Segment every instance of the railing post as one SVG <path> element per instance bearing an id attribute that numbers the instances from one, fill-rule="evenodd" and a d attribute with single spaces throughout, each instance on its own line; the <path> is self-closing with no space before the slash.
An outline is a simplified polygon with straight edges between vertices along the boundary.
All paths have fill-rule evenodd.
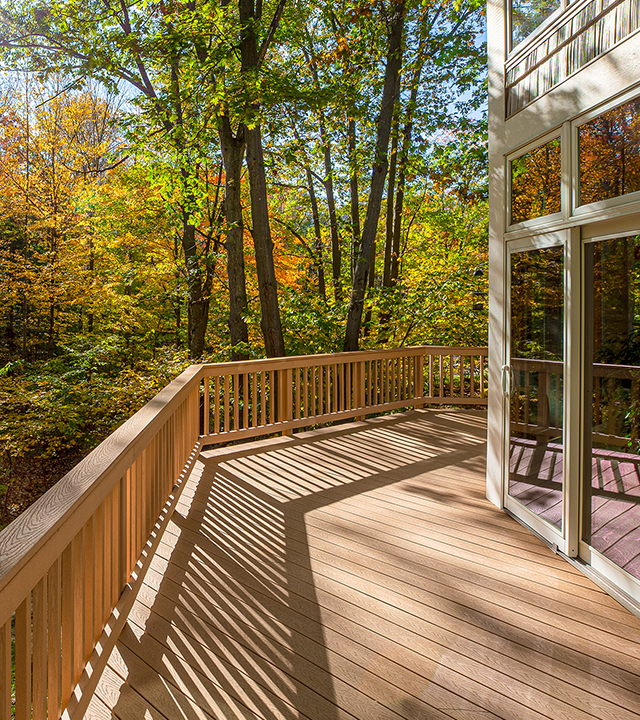
<path id="1" fill-rule="evenodd" d="M 210 407 L 209 384 L 209 378 L 208 376 L 204 378 L 204 397 L 203 420 L 203 435 L 208 437 L 209 433 L 209 425 Z"/>
<path id="2" fill-rule="evenodd" d="M 414 398 L 419 399 L 424 397 L 424 356 L 420 354 L 414 357 L 415 364 L 414 369 L 415 374 L 414 381 Z M 415 403 L 416 407 L 424 407 L 424 402 Z"/>
<path id="3" fill-rule="evenodd" d="M 286 422 L 292 420 L 293 392 L 293 378 L 291 367 L 278 370 L 278 422 Z M 292 435 L 292 428 L 282 429 L 282 435 Z"/>
<path id="4" fill-rule="evenodd" d="M 365 408 L 365 361 L 357 361 L 352 364 L 354 372 L 353 382 L 354 398 L 354 404 L 356 408 Z M 365 419 L 365 414 L 356 416 L 356 421 L 361 421 Z"/>

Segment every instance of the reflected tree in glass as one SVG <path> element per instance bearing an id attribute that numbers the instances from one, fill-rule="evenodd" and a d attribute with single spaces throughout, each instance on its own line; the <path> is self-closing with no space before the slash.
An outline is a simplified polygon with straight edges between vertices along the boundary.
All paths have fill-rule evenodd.
<path id="1" fill-rule="evenodd" d="M 511 46 L 514 47 L 527 37 L 553 13 L 559 6 L 558 0 L 511 0 Z"/>
<path id="2" fill-rule="evenodd" d="M 579 129 L 580 194 L 580 205 L 620 196 L 640 190 L 640 98 L 613 109 L 582 125 Z"/>
<path id="3" fill-rule="evenodd" d="M 511 222 L 515 223 L 559 212 L 561 208 L 561 146 L 559 138 L 555 138 L 545 144 L 511 161 Z"/>

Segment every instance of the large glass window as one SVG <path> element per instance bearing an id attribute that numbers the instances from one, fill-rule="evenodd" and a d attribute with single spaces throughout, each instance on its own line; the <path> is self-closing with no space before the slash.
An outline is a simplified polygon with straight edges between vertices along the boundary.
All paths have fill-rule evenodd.
<path id="1" fill-rule="evenodd" d="M 612 561 L 640 580 L 640 236 L 608 240 L 587 245 L 585 263 L 587 325 L 585 329 L 586 358 L 585 377 L 587 392 L 585 407 L 585 426 L 587 467 L 585 473 L 583 534 L 585 541 Z"/>
<path id="2" fill-rule="evenodd" d="M 511 254 L 511 323 L 510 458 L 509 495 L 543 519 L 560 529 L 562 522 L 563 450 L 563 345 L 564 323 L 563 247 L 554 247 Z"/>
<path id="3" fill-rule="evenodd" d="M 554 138 L 545 144 L 511 161 L 511 222 L 516 223 L 558 212 L 561 208 L 561 146 L 559 138 Z"/>
<path id="4" fill-rule="evenodd" d="M 560 5 L 558 0 L 511 0 L 511 47 L 514 47 L 523 40 L 548 18 Z"/>
<path id="5" fill-rule="evenodd" d="M 579 128 L 579 160 L 580 164 L 579 205 L 604 200 L 640 190 L 640 98 L 633 101 L 611 110 L 586 123 Z"/>

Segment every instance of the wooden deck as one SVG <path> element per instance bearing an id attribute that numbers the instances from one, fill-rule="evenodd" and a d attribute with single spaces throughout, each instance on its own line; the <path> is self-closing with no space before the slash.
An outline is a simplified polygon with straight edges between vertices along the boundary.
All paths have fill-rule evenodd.
<path id="1" fill-rule="evenodd" d="M 484 500 L 485 420 L 479 412 L 417 411 L 205 454 L 188 481 L 151 563 L 127 621 L 86 713 L 89 718 L 299 720 L 494 720 L 573 719 L 623 720 L 640 719 L 640 622 L 514 521 Z"/>

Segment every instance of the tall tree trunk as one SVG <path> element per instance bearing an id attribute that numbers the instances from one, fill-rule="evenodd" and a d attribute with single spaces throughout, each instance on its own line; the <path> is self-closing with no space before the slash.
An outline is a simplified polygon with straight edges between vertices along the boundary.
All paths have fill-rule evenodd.
<path id="1" fill-rule="evenodd" d="M 384 253 L 383 276 L 382 283 L 385 288 L 390 288 L 395 284 L 392 278 L 394 220 L 394 206 L 397 162 L 399 122 L 399 103 L 397 103 L 394 117 L 391 142 L 391 155 L 387 185 Z M 391 318 L 391 313 L 388 307 L 381 313 L 379 318 L 378 341 L 383 344 L 389 341 L 389 325 Z M 388 304 L 390 297 L 385 297 Z"/>
<path id="2" fill-rule="evenodd" d="M 324 159 L 325 171 L 325 179 L 324 183 L 329 214 L 332 254 L 332 275 L 335 303 L 342 303 L 343 291 L 341 279 L 342 251 L 338 229 L 337 214 L 335 201 L 333 177 L 333 167 L 331 151 L 331 144 L 327 134 L 323 113 L 320 111 L 320 128 Z"/>
<path id="3" fill-rule="evenodd" d="M 326 303 L 326 285 L 324 273 L 322 239 L 318 205 L 313 180 L 313 176 L 308 164 L 305 168 L 306 172 L 308 189 L 312 211 L 315 238 L 314 241 L 314 254 L 316 259 L 315 264 L 318 277 L 318 293 Z"/>
<path id="4" fill-rule="evenodd" d="M 261 308 L 261 325 L 267 357 L 276 357 L 285 355 L 283 336 L 278 302 L 277 287 L 273 257 L 273 246 L 270 229 L 267 198 L 267 191 L 260 123 L 258 117 L 259 107 L 255 104 L 247 109 L 250 122 L 245 125 L 244 130 L 251 202 L 252 232 L 255 252 Z M 241 29 L 240 47 L 242 72 L 248 77 L 255 75 L 259 69 L 261 55 L 266 51 L 261 47 L 259 54 L 255 26 L 260 19 L 262 4 L 260 0 L 257 14 L 254 0 L 238 0 L 239 14 Z M 282 11 L 282 2 L 274 18 L 275 26 Z M 271 29 L 275 32 L 274 22 Z"/>
<path id="5" fill-rule="evenodd" d="M 398 126 L 399 120 L 398 113 L 396 113 L 393 126 L 391 152 L 391 156 L 387 186 L 386 208 L 385 239 L 384 265 L 383 274 L 383 286 L 388 287 L 392 286 L 391 277 L 392 251 L 393 239 L 394 217 L 394 205 L 398 144 Z"/>
<path id="6" fill-rule="evenodd" d="M 196 230 L 195 226 L 189 222 L 189 213 L 183 210 L 183 225 L 182 244 L 185 257 L 189 303 L 188 322 L 188 334 L 190 355 L 192 359 L 197 359 L 202 356 L 204 349 L 205 335 L 208 321 L 209 305 L 209 296 L 206 285 L 203 281 L 197 255 L 197 248 L 195 240 Z"/>
<path id="7" fill-rule="evenodd" d="M 257 124 L 253 129 L 245 128 L 247 143 L 247 164 L 249 173 L 252 225 L 252 229 L 261 306 L 261 326 L 267 357 L 279 357 L 285 354 L 283 335 L 279 310 L 272 242 L 268 210 L 266 180 L 264 165 L 260 124 Z"/>
<path id="8" fill-rule="evenodd" d="M 350 178 L 350 203 L 352 234 L 351 247 L 350 270 L 351 282 L 353 283 L 356 261 L 360 239 L 360 222 L 359 199 L 358 176 L 357 146 L 356 131 L 356 123 L 355 118 L 350 118 L 348 122 L 348 140 L 349 156 Z"/>
<path id="9" fill-rule="evenodd" d="M 232 131 L 229 119 L 226 114 L 219 119 L 219 134 L 225 170 L 225 191 L 224 206 L 226 225 L 227 272 L 229 287 L 229 329 L 233 360 L 243 360 L 249 357 L 248 349 L 249 343 L 248 330 L 245 318 L 248 306 L 243 242 L 244 238 L 241 193 L 241 177 L 245 148 L 244 136 L 241 130 L 236 137 Z"/>
<path id="10" fill-rule="evenodd" d="M 332 255 L 332 279 L 336 304 L 342 303 L 343 289 L 341 280 L 342 250 L 338 227 L 333 178 L 333 165 L 330 139 L 327 133 L 324 112 L 320 109 L 318 117 L 323 154 L 325 173 L 324 186 L 328 205 Z M 320 87 L 316 63 L 312 55 L 305 51 L 305 57 L 311 71 L 316 87 L 319 91 Z M 305 29 L 310 46 L 313 46 L 310 33 Z"/>
<path id="11" fill-rule="evenodd" d="M 375 250 L 375 243 L 384 187 L 388 166 L 388 150 L 394 107 L 397 100 L 399 88 L 399 76 L 402 64 L 402 40 L 405 10 L 404 1 L 393 5 L 393 14 L 390 29 L 384 82 L 376 141 L 375 153 L 367 211 L 363 228 L 361 246 L 355 273 L 348 313 L 344 345 L 344 351 L 356 351 L 359 346 L 359 338 L 367 280 Z"/>

